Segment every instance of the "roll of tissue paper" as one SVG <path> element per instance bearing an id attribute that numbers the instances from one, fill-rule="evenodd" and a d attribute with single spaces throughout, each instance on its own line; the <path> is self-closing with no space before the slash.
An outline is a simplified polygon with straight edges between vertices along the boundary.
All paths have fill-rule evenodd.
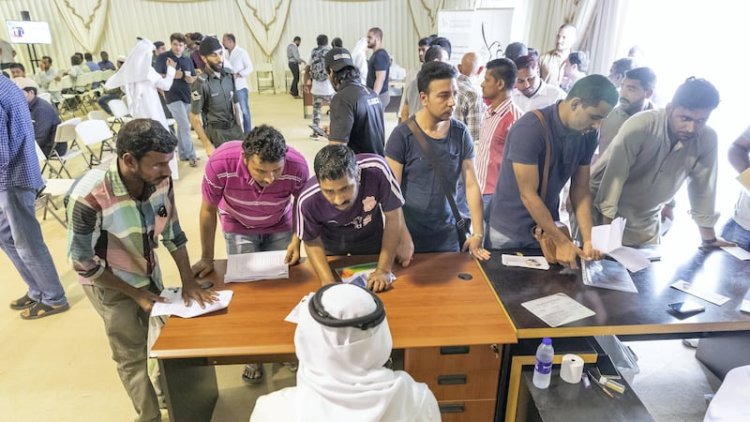
<path id="1" fill-rule="evenodd" d="M 575 384 L 580 382 L 583 373 L 584 361 L 580 356 L 573 354 L 567 354 L 563 356 L 560 374 L 561 378 L 568 383 Z"/>

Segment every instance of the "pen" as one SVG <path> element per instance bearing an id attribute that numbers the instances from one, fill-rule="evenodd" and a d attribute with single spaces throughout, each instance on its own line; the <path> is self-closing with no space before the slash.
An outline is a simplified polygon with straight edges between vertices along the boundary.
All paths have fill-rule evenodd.
<path id="1" fill-rule="evenodd" d="M 603 385 L 589 372 L 589 376 L 592 381 L 600 387 L 605 394 L 611 398 L 615 398 L 614 397 L 610 391 Z"/>
<path id="2" fill-rule="evenodd" d="M 588 376 L 586 373 L 582 373 L 582 378 L 581 376 L 584 385 L 586 389 L 590 389 L 591 388 L 591 384 L 589 380 Z"/>

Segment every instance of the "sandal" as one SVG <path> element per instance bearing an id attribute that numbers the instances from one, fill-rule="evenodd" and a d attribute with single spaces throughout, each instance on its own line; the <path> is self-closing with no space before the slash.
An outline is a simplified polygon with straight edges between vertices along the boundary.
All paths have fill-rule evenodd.
<path id="1" fill-rule="evenodd" d="M 33 306 L 39 302 L 29 297 L 27 293 L 25 295 L 18 299 L 11 301 L 10 308 L 14 310 L 21 310 L 29 308 Z"/>
<path id="2" fill-rule="evenodd" d="M 68 303 L 65 304 L 58 307 L 53 307 L 45 304 L 41 302 L 37 302 L 25 311 L 21 313 L 21 318 L 28 320 L 38 319 L 67 311 L 70 307 Z"/>
<path id="3" fill-rule="evenodd" d="M 252 364 L 246 364 L 245 369 L 242 375 L 242 380 L 249 384 L 257 384 L 261 382 L 264 376 L 263 367 L 261 363 L 254 363 Z"/>

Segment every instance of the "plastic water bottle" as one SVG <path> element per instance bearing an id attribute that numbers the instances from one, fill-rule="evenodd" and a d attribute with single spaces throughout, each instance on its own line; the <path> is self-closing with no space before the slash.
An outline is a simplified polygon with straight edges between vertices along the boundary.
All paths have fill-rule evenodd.
<path id="1" fill-rule="evenodd" d="M 545 389 L 549 387 L 551 376 L 551 372 L 554 355 L 554 349 L 550 338 L 543 338 L 542 342 L 537 349 L 536 354 L 536 363 L 533 376 L 533 384 L 540 389 Z"/>

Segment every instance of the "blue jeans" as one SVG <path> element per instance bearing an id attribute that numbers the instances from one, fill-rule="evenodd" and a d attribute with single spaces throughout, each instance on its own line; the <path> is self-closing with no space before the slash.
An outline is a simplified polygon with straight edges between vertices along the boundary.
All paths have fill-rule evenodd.
<path id="1" fill-rule="evenodd" d="M 40 301 L 46 305 L 55 306 L 66 304 L 67 300 L 52 258 L 43 238 L 40 226 L 36 218 L 35 211 L 36 192 L 32 189 L 26 188 L 12 187 L 5 190 L 0 190 L 0 246 L 10 259 L 28 286 L 27 294 L 32 300 Z"/>
<path id="2" fill-rule="evenodd" d="M 490 226 L 488 244 L 485 246 L 489 249 L 539 249 L 540 247 L 539 243 L 534 239 L 529 231 L 529 238 L 519 239 L 512 239 Z"/>
<path id="3" fill-rule="evenodd" d="M 286 250 L 292 238 L 292 231 L 263 234 L 242 234 L 224 233 L 226 243 L 227 253 L 229 255 L 249 253 L 263 251 Z"/>
<path id="4" fill-rule="evenodd" d="M 721 236 L 723 239 L 736 244 L 740 247 L 746 250 L 750 250 L 750 231 L 746 230 L 735 221 L 734 219 L 730 218 L 722 229 Z"/>
<path id="5" fill-rule="evenodd" d="M 243 128 L 244 134 L 248 134 L 252 130 L 251 122 L 251 118 L 248 101 L 248 89 L 244 88 L 236 91 L 238 99 L 243 116 Z"/>
<path id="6" fill-rule="evenodd" d="M 177 124 L 178 151 L 179 159 L 183 161 L 197 158 L 190 133 L 190 126 L 189 116 L 191 104 L 180 101 L 175 101 L 166 105 L 170 111 Z"/>

